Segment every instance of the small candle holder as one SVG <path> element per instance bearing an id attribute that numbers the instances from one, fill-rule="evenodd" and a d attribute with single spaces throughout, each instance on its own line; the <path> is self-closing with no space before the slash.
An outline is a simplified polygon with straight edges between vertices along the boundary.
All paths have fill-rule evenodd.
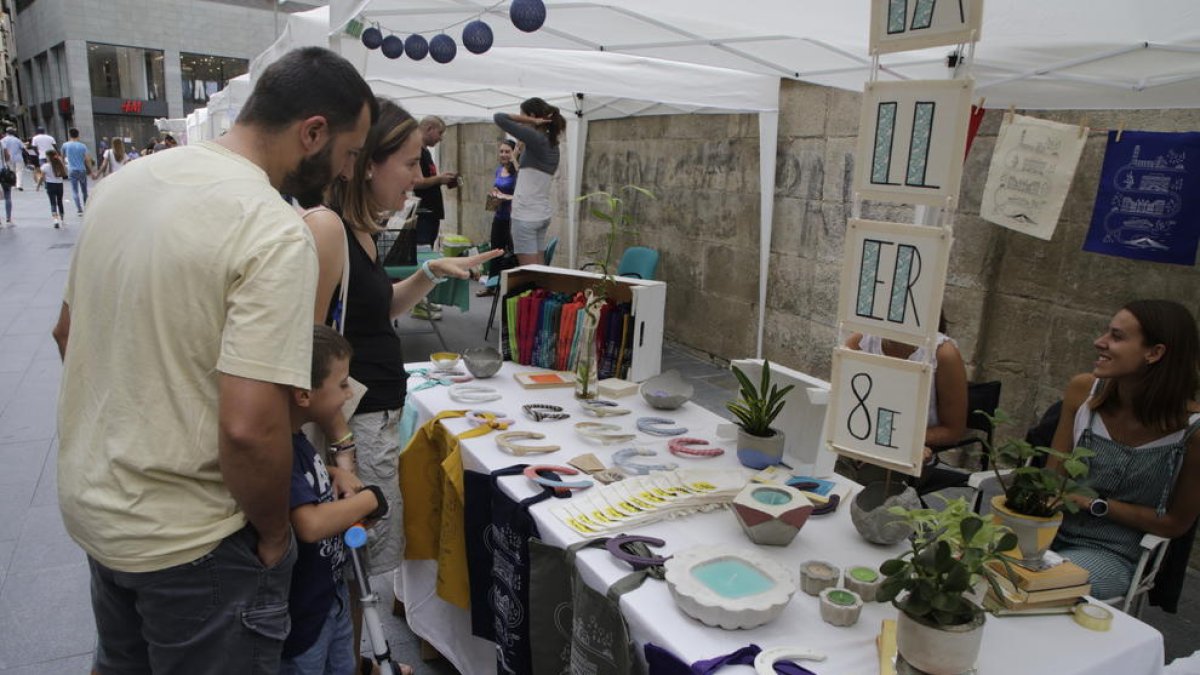
<path id="1" fill-rule="evenodd" d="M 840 576 L 840 569 L 827 561 L 811 560 L 801 564 L 801 587 L 804 592 L 813 596 L 817 596 L 825 589 L 835 587 Z"/>
<path id="2" fill-rule="evenodd" d="M 863 602 L 874 602 L 883 579 L 882 575 L 877 570 L 863 566 L 855 566 L 847 569 L 844 574 L 843 580 L 845 588 L 858 594 Z"/>
<path id="3" fill-rule="evenodd" d="M 820 615 L 825 622 L 838 627 L 846 627 L 854 625 L 858 621 L 863 604 L 863 599 L 853 591 L 841 588 L 831 587 L 820 592 Z"/>

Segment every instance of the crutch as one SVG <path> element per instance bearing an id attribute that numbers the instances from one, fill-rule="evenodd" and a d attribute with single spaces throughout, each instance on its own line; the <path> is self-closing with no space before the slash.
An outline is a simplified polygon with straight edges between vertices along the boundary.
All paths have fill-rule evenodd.
<path id="1" fill-rule="evenodd" d="M 349 528 L 344 535 L 344 540 L 349 551 L 360 598 L 363 626 L 371 644 L 372 655 L 380 670 L 380 675 L 401 675 L 404 671 L 392 660 L 389 647 L 377 609 L 379 598 L 371 589 L 368 573 L 359 550 L 366 545 L 368 538 L 366 530 L 360 523 Z"/>

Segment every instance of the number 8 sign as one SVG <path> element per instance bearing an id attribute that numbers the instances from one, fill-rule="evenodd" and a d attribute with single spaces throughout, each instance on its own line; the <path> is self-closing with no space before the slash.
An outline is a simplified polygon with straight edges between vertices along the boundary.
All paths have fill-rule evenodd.
<path id="1" fill-rule="evenodd" d="M 932 373 L 932 367 L 928 364 L 865 353 L 838 347 L 833 354 L 830 398 L 825 421 L 825 436 L 832 451 L 847 457 L 916 476 L 921 473 Z"/>

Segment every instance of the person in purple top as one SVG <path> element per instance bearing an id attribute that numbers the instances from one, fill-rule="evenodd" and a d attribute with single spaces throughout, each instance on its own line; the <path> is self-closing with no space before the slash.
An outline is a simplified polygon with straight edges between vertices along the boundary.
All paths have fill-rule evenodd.
<path id="1" fill-rule="evenodd" d="M 506 253 L 511 254 L 513 250 L 511 226 L 511 212 L 513 195 L 516 184 L 518 169 L 515 159 L 516 142 L 507 138 L 499 144 L 498 152 L 499 166 L 495 169 L 494 185 L 488 196 L 488 210 L 495 209 L 490 234 L 490 248 L 503 248 Z M 504 268 L 503 258 L 493 260 L 489 263 L 488 272 L 489 277 L 499 274 Z M 476 293 L 477 297 L 487 297 L 495 294 L 497 286 L 490 286 Z"/>

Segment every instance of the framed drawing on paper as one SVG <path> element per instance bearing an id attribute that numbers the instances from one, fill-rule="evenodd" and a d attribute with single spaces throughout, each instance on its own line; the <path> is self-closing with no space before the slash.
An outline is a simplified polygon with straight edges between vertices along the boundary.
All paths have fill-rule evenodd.
<path id="1" fill-rule="evenodd" d="M 982 20 L 983 0 L 871 0 L 871 29 L 869 46 L 871 53 L 879 54 L 947 45 L 952 45 L 980 39 Z"/>
<path id="2" fill-rule="evenodd" d="M 943 207 L 948 197 L 957 200 L 961 176 L 973 87 L 972 79 L 934 80 L 868 83 L 864 92 L 856 159 L 855 188 L 858 198 Z"/>
<path id="3" fill-rule="evenodd" d="M 922 225 L 902 224 L 850 218 L 848 223 L 841 274 L 838 307 L 838 321 L 847 329 L 913 344 L 920 344 L 936 337 L 953 237 L 947 229 Z"/>
<path id="4" fill-rule="evenodd" d="M 916 476 L 921 473 L 932 373 L 932 367 L 928 364 L 865 353 L 839 347 L 833 353 L 830 397 L 825 422 L 824 435 L 832 451 L 847 457 Z"/>

